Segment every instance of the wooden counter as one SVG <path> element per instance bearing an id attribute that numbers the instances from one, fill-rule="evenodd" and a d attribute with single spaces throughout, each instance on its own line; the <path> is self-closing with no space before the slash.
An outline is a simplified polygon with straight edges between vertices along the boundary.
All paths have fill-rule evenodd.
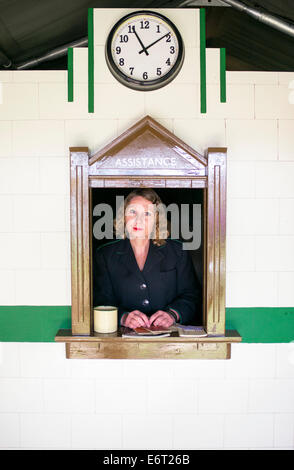
<path id="1" fill-rule="evenodd" d="M 114 333 L 106 334 L 93 333 L 89 336 L 73 335 L 71 329 L 60 329 L 55 338 L 55 342 L 64 342 L 66 346 L 66 357 L 70 359 L 78 358 L 105 359 L 229 359 L 231 356 L 231 343 L 236 342 L 241 342 L 242 339 L 236 330 L 227 330 L 225 335 L 201 337 L 200 338 L 180 337 L 176 331 L 172 332 L 170 336 L 159 338 L 128 338 L 122 337 L 121 329 Z"/>

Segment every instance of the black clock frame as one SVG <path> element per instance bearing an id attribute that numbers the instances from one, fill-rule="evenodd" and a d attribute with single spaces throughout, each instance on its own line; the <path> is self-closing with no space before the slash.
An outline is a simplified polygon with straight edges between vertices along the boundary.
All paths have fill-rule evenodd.
<path id="1" fill-rule="evenodd" d="M 147 91 L 159 89 L 172 81 L 178 74 L 183 64 L 184 58 L 184 44 L 180 32 L 173 22 L 163 15 L 153 11 L 145 10 L 133 12 L 126 15 L 116 22 L 109 34 L 106 42 L 105 53 L 106 61 L 109 69 L 113 76 L 122 84 L 130 88 L 141 91 Z M 142 14 L 155 16 L 166 22 L 173 30 L 177 38 L 179 51 L 178 56 L 174 64 L 168 73 L 163 76 L 156 79 L 145 82 L 137 79 L 133 79 L 124 74 L 118 67 L 114 61 L 112 56 L 111 47 L 112 40 L 115 33 L 121 24 L 130 18 L 143 15 Z"/>

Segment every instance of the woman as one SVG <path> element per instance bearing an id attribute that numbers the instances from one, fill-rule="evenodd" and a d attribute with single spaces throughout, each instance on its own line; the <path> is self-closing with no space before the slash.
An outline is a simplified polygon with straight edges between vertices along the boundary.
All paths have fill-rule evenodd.
<path id="1" fill-rule="evenodd" d="M 114 305 L 118 307 L 118 324 L 132 328 L 143 326 L 147 327 L 151 326 L 168 327 L 174 323 L 189 324 L 194 324 L 197 317 L 198 325 L 202 314 L 200 310 L 201 300 L 201 288 L 194 271 L 193 264 L 188 251 L 183 249 L 181 241 L 167 238 L 169 233 L 165 216 L 158 208 L 162 201 L 152 188 L 134 189 L 126 198 L 119 214 L 114 223 L 116 233 L 120 232 L 123 238 L 109 242 L 97 248 L 94 258 L 94 292 L 93 299 L 94 305 Z"/>

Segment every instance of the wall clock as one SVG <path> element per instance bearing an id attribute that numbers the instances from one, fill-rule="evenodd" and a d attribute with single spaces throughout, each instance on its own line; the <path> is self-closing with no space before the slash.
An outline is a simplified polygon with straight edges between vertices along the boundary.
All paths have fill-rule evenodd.
<path id="1" fill-rule="evenodd" d="M 121 18 L 112 28 L 107 39 L 105 51 L 106 59 L 109 68 L 111 72 L 119 82 L 133 89 L 146 91 L 157 89 L 166 85 L 174 79 L 180 70 L 182 66 L 184 58 L 184 47 L 182 38 L 176 26 L 166 17 L 156 12 L 150 11 L 139 11 L 127 15 Z"/>

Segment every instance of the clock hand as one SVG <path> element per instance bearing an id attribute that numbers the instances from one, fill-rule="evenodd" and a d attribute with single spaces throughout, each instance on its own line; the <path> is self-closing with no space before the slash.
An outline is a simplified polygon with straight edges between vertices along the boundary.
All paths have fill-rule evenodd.
<path id="1" fill-rule="evenodd" d="M 140 55 L 142 52 L 146 52 L 147 50 L 148 49 L 155 44 L 160 41 L 164 38 L 170 34 L 171 33 L 166 33 L 166 34 L 157 40 L 150 44 L 146 47 L 140 51 L 139 52 Z"/>
<path id="2" fill-rule="evenodd" d="M 147 56 L 148 54 L 149 56 L 149 54 L 141 40 L 138 35 L 135 29 L 135 28 L 134 26 L 133 31 L 143 49 L 138 53 L 145 52 Z"/>

